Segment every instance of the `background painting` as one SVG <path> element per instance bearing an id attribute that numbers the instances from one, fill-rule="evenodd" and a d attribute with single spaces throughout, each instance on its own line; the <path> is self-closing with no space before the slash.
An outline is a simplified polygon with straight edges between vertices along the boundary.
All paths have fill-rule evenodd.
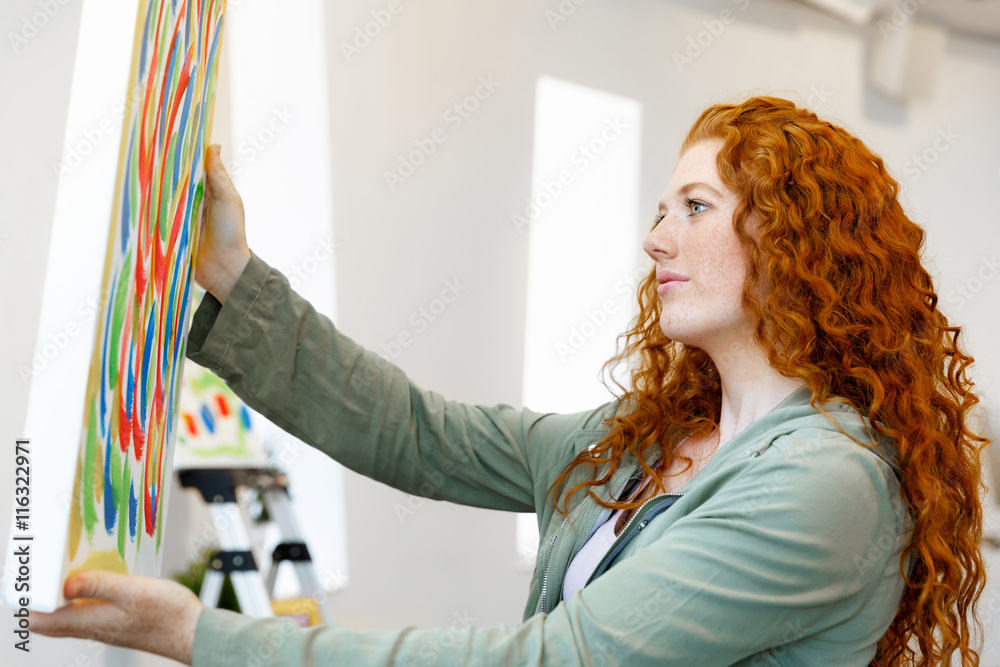
<path id="1" fill-rule="evenodd" d="M 203 157 L 210 129 L 225 0 L 182 1 L 150 0 L 140 3 L 129 86 L 130 106 L 126 111 L 96 333 L 86 391 L 81 439 L 71 500 L 66 558 L 68 572 L 96 567 L 122 572 L 158 574 L 173 443 L 177 421 L 176 407 L 190 315 L 192 268 L 203 189 Z"/>
<path id="2" fill-rule="evenodd" d="M 178 407 L 179 419 L 173 465 L 174 470 L 212 468 L 263 468 L 268 466 L 268 457 L 254 421 L 261 418 L 251 411 L 217 375 L 192 361 L 185 361 Z"/>

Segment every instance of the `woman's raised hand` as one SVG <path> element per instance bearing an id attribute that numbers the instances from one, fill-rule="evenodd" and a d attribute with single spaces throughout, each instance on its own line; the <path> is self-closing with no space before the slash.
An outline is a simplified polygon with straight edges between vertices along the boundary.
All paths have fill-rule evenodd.
<path id="1" fill-rule="evenodd" d="M 195 261 L 195 281 L 223 304 L 226 300 L 251 257 L 245 234 L 244 213 L 242 201 L 223 165 L 218 144 L 209 146 L 205 159 L 205 193 L 198 249 Z"/>

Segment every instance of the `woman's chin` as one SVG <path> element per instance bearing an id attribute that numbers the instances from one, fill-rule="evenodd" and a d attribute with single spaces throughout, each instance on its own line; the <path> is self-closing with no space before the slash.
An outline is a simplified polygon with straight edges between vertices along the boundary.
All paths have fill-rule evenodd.
<path id="1" fill-rule="evenodd" d="M 669 324 L 664 324 L 661 319 L 661 330 L 666 337 L 674 342 L 681 343 L 687 345 L 695 345 L 693 341 L 698 338 L 689 328 L 683 326 L 679 326 L 675 323 Z"/>

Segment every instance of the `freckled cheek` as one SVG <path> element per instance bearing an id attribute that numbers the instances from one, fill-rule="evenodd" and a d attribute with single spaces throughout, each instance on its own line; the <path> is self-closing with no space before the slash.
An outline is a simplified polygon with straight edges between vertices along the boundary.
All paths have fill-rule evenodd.
<path id="1" fill-rule="evenodd" d="M 746 275 L 746 263 L 741 246 L 734 247 L 720 243 L 711 243 L 704 246 L 698 254 L 698 259 L 695 263 L 697 280 L 703 290 L 727 303 L 740 304 Z"/>

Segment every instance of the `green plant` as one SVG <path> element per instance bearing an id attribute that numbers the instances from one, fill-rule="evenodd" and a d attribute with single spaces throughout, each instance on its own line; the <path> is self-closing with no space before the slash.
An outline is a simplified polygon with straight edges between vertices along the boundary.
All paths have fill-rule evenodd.
<path id="1" fill-rule="evenodd" d="M 192 590 L 195 594 L 199 594 L 209 564 L 217 549 L 213 547 L 204 547 L 200 553 L 198 558 L 191 562 L 186 571 L 175 572 L 171 575 L 172 579 Z M 240 612 L 240 607 L 230 577 L 226 574 L 224 580 L 216 608 L 225 609 Z"/>

